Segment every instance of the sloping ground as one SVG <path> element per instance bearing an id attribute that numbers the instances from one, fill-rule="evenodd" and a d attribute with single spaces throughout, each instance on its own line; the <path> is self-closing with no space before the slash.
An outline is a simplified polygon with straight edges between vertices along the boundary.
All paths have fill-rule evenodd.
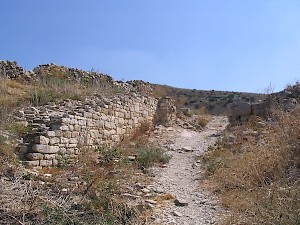
<path id="1" fill-rule="evenodd" d="M 169 200 L 164 202 L 165 206 L 155 210 L 156 221 L 153 223 L 162 224 L 195 224 L 199 225 L 204 224 L 217 224 L 218 217 L 226 212 L 221 207 L 216 198 L 210 193 L 199 188 L 199 180 L 201 180 L 203 171 L 200 166 L 200 162 L 196 159 L 203 154 L 207 150 L 209 146 L 214 144 L 227 125 L 227 121 L 226 117 L 213 117 L 212 121 L 207 124 L 206 128 L 202 131 L 194 131 L 178 127 L 162 128 L 160 139 L 157 141 L 166 148 L 170 149 L 169 153 L 173 156 L 166 168 L 155 168 L 157 190 L 158 189 L 162 191 L 163 195 L 170 194 L 180 201 L 174 204 L 174 199 Z M 181 204 L 184 206 L 176 206 Z"/>
<path id="2" fill-rule="evenodd" d="M 274 108 L 267 122 L 261 119 L 256 117 L 251 118 L 246 124 L 238 127 L 231 127 L 226 131 L 224 139 L 211 149 L 203 160 L 207 167 L 207 178 L 209 187 L 218 194 L 224 206 L 230 209 L 231 212 L 224 224 L 289 224 L 293 225 L 300 224 L 300 152 L 299 148 L 300 132 L 300 110 L 299 105 L 289 112 Z"/>

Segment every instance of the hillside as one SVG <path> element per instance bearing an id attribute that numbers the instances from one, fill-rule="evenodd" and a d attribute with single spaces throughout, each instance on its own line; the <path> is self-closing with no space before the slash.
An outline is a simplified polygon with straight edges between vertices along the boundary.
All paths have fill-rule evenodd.
<path id="1" fill-rule="evenodd" d="M 183 89 L 140 81 L 117 82 L 110 76 L 94 71 L 86 71 L 53 64 L 39 65 L 31 71 L 26 71 L 15 62 L 0 61 L 0 174 L 0 224 L 207 224 L 300 224 L 299 187 L 300 175 L 299 146 L 299 114 L 300 84 L 290 85 L 279 93 L 263 94 Z"/>

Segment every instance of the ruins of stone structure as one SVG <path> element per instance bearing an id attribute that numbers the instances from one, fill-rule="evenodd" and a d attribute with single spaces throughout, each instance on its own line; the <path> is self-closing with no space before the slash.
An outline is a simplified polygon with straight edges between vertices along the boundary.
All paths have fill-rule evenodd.
<path id="1" fill-rule="evenodd" d="M 116 145 L 133 134 L 143 123 L 152 124 L 156 123 L 167 125 L 171 123 L 176 117 L 176 108 L 170 98 L 156 99 L 152 97 L 139 94 L 139 89 L 143 93 L 151 91 L 151 87 L 147 87 L 147 83 L 139 81 L 132 81 L 127 83 L 114 81 L 111 77 L 95 72 L 88 72 L 76 69 L 50 64 L 40 65 L 30 72 L 26 71 L 15 62 L 5 61 L 0 61 L 0 75 L 12 79 L 27 81 L 33 81 L 48 76 L 52 76 L 65 79 L 71 79 L 77 81 L 91 82 L 95 85 L 109 83 L 123 88 L 127 94 L 117 94 L 112 97 L 91 96 L 84 101 L 73 100 L 67 99 L 59 103 L 49 103 L 43 106 L 25 108 L 14 111 L 14 119 L 32 129 L 22 137 L 23 140 L 17 148 L 21 158 L 26 166 L 56 166 L 64 162 L 71 162 L 76 159 L 79 153 L 87 148 L 96 148 L 99 146 L 105 146 L 110 147 Z"/>
<path id="2" fill-rule="evenodd" d="M 169 125 L 171 125 L 176 119 L 176 108 L 174 104 L 174 100 L 168 97 L 163 97 L 165 98 L 161 98 L 158 100 L 157 111 L 154 120 L 156 124 Z"/>
<path id="3" fill-rule="evenodd" d="M 133 133 L 143 122 L 153 123 L 157 108 L 157 100 L 151 97 L 142 96 L 134 93 L 130 95 L 118 95 L 110 99 L 103 99 L 96 97 L 89 99 L 85 102 L 70 100 L 64 101 L 57 105 L 53 104 L 37 107 L 32 107 L 20 110 L 15 113 L 16 119 L 34 128 L 34 132 L 27 137 L 24 137 L 24 143 L 19 146 L 20 154 L 22 153 L 25 165 L 40 166 L 54 166 L 58 165 L 60 161 L 74 159 L 84 147 L 94 148 L 98 146 L 112 146 L 120 142 Z"/>
<path id="4" fill-rule="evenodd" d="M 0 60 L 0 77 L 6 77 L 12 79 L 23 80 L 25 81 L 34 80 L 36 79 L 36 75 L 33 71 L 29 71 L 23 70 L 25 69 L 18 65 L 17 66 L 17 62 L 13 61 L 4 61 Z"/>
<path id="5" fill-rule="evenodd" d="M 265 101 L 255 102 L 257 103 L 243 102 L 239 101 L 228 104 L 228 118 L 230 125 L 234 126 L 239 125 L 241 125 L 247 121 L 248 121 L 251 116 L 254 116 L 265 117 L 268 115 L 270 108 L 270 101 L 266 100 Z"/>

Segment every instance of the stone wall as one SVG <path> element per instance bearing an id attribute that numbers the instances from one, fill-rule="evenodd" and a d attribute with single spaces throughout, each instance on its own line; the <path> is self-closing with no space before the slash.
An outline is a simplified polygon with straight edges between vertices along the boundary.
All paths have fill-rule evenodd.
<path id="1" fill-rule="evenodd" d="M 156 124 L 168 126 L 168 125 L 172 125 L 172 124 L 176 119 L 176 108 L 174 104 L 174 100 L 169 97 L 163 97 L 165 98 L 161 98 L 158 100 L 157 111 L 154 120 Z"/>
<path id="2" fill-rule="evenodd" d="M 34 166 L 55 166 L 64 161 L 71 161 L 77 157 L 82 147 L 89 147 L 94 148 L 98 146 L 112 146 L 120 142 L 133 133 L 143 122 L 152 123 L 156 114 L 158 101 L 151 97 L 146 97 L 133 93 L 129 95 L 118 95 L 110 99 L 95 97 L 89 99 L 85 102 L 71 100 L 67 100 L 57 104 L 52 103 L 41 107 L 32 107 L 14 112 L 15 117 L 18 121 L 32 127 L 33 131 L 23 137 L 23 143 L 18 148 L 21 156 L 24 160 L 24 164 Z"/>
<path id="3" fill-rule="evenodd" d="M 6 77 L 11 79 L 24 80 L 29 81 L 27 80 L 32 80 L 36 79 L 36 76 L 33 71 L 27 71 L 25 70 L 14 61 L 6 61 L 0 60 L 0 77 Z"/>
<path id="4" fill-rule="evenodd" d="M 270 110 L 270 101 L 266 100 L 265 101 L 255 102 L 257 103 L 241 102 L 235 102 L 228 104 L 228 118 L 230 125 L 234 126 L 239 125 L 241 125 L 247 121 L 248 121 L 251 116 L 267 117 L 268 114 Z"/>

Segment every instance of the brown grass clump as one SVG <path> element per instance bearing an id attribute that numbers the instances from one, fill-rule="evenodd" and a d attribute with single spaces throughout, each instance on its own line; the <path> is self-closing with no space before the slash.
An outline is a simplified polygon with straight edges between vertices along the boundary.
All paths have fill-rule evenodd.
<path id="1" fill-rule="evenodd" d="M 232 141 L 225 140 L 212 148 L 210 154 L 204 157 L 204 161 L 207 166 L 207 173 L 212 189 L 219 194 L 225 207 L 228 207 L 231 211 L 231 215 L 223 224 L 300 224 L 300 106 L 293 111 L 290 113 L 274 110 L 272 118 L 273 122 L 264 122 L 254 119 L 244 126 L 229 130 Z"/>
<path id="2" fill-rule="evenodd" d="M 198 111 L 198 115 L 197 113 L 198 119 L 198 125 L 202 127 L 202 128 L 206 126 L 211 119 L 212 118 L 211 115 L 210 115 L 206 112 L 206 108 L 205 107 L 201 107 Z"/>

